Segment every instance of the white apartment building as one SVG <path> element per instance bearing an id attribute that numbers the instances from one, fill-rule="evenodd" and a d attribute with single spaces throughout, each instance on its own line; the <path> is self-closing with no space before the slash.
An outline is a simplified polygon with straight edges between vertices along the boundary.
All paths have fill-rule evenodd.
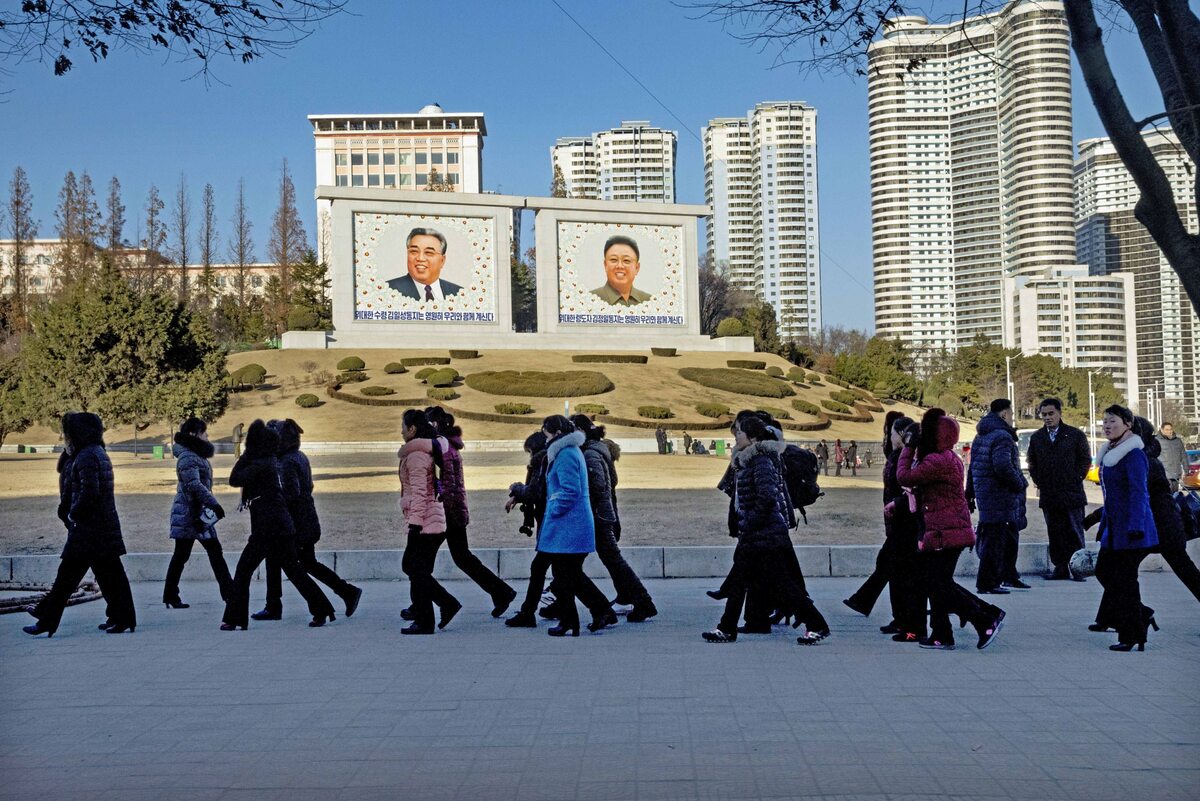
<path id="1" fill-rule="evenodd" d="M 1144 226 L 1133 215 L 1140 193 L 1109 138 L 1082 140 L 1075 166 L 1077 251 L 1079 263 L 1087 264 L 1092 275 L 1131 277 L 1136 315 L 1136 357 L 1141 388 L 1153 388 L 1158 397 L 1182 401 L 1190 419 L 1200 421 L 1200 321 L 1176 274 Z M 1193 175 L 1189 173 L 1190 162 L 1173 131 L 1145 131 L 1142 136 L 1170 182 L 1182 218 L 1190 233 L 1198 232 Z M 1131 399 L 1137 406 L 1142 399 L 1135 395 Z"/>
<path id="2" fill-rule="evenodd" d="M 677 140 L 676 132 L 653 127 L 648 121 L 622 121 L 618 127 L 594 133 L 591 137 L 570 137 L 558 139 L 551 149 L 551 165 L 561 169 L 570 197 L 618 201 L 674 203 L 676 198 L 675 171 Z"/>
<path id="3" fill-rule="evenodd" d="M 1056 357 L 1064 367 L 1094 370 L 1110 374 L 1117 389 L 1130 399 L 1139 397 L 1140 367 L 1137 356 L 1134 278 L 1126 272 L 1105 276 L 1089 275 L 1086 266 L 1081 266 L 1060 270 L 1047 277 L 1018 276 L 1005 279 L 1007 296 L 1012 299 L 1012 314 L 1007 321 L 1006 339 L 1026 355 L 1042 354 Z"/>
<path id="4" fill-rule="evenodd" d="M 816 109 L 802 102 L 780 101 L 759 103 L 745 118 L 716 118 L 703 129 L 706 200 L 714 211 L 709 221 L 708 254 L 713 263 L 725 268 L 735 286 L 755 293 L 774 307 L 781 336 L 788 339 L 819 331 L 822 326 L 819 227 L 817 193 Z"/>
<path id="5" fill-rule="evenodd" d="M 951 350 L 970 344 L 979 333 L 999 342 L 1011 328 L 1012 299 L 1005 295 L 1004 279 L 1019 276 L 1048 277 L 1075 264 L 1072 187 L 1071 87 L 1069 43 L 1062 3 L 1057 0 L 1014 0 L 995 13 L 937 26 L 920 17 L 901 17 L 888 22 L 883 38 L 869 47 L 868 86 L 876 330 L 881 336 L 896 337 L 918 351 Z M 914 71 L 907 70 L 913 58 L 924 60 Z"/>

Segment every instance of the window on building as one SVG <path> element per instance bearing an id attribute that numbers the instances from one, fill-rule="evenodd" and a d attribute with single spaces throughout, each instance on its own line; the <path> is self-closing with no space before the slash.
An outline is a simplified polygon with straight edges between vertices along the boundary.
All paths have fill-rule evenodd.
<path id="1" fill-rule="evenodd" d="M 351 164 L 354 166 L 359 166 L 363 165 L 363 154 L 359 153 L 351 154 Z"/>
<path id="2" fill-rule="evenodd" d="M 459 163 L 459 154 L 452 152 L 446 154 L 446 164 L 455 164 Z"/>
<path id="3" fill-rule="evenodd" d="M 415 164 L 420 165 L 424 165 L 428 163 L 428 154 L 424 152 L 418 152 L 414 154 L 415 156 Z"/>
<path id="4" fill-rule="evenodd" d="M 398 165 L 406 165 L 410 163 L 410 153 L 399 153 L 398 156 Z"/>
<path id="5" fill-rule="evenodd" d="M 380 186 L 380 175 L 376 174 L 371 174 L 367 176 L 367 186 Z"/>
<path id="6" fill-rule="evenodd" d="M 372 152 L 367 154 L 367 164 L 373 166 L 379 165 L 380 161 L 380 154 L 377 152 Z"/>
<path id="7" fill-rule="evenodd" d="M 399 177 L 399 182 L 400 186 L 406 186 L 411 185 L 412 181 L 412 175 L 402 174 Z"/>
<path id="8" fill-rule="evenodd" d="M 349 186 L 349 175 L 337 175 L 336 178 L 336 186 Z"/>
<path id="9" fill-rule="evenodd" d="M 436 152 L 431 154 L 432 164 L 442 164 L 444 159 L 443 154 L 438 152 Z"/>
<path id="10" fill-rule="evenodd" d="M 263 283 L 261 275 L 252 275 L 251 278 L 251 286 L 254 288 L 261 288 Z"/>
<path id="11" fill-rule="evenodd" d="M 387 174 L 383 176 L 383 185 L 386 187 L 395 187 L 396 183 L 396 175 L 392 174 Z"/>
<path id="12" fill-rule="evenodd" d="M 448 173 L 447 178 L 449 184 L 453 185 L 457 185 L 459 182 L 459 174 L 455 173 Z"/>
<path id="13" fill-rule="evenodd" d="M 364 175 L 353 175 L 352 178 L 351 185 L 356 187 L 360 187 L 364 185 Z"/>
<path id="14" fill-rule="evenodd" d="M 421 186 L 427 185 L 428 181 L 428 176 L 423 173 L 416 175 L 416 185 Z"/>
<path id="15" fill-rule="evenodd" d="M 383 155 L 383 164 L 386 166 L 391 166 L 395 165 L 396 161 L 396 153 L 392 152 L 385 152 Z"/>
<path id="16" fill-rule="evenodd" d="M 335 165 L 341 167 L 347 166 L 348 160 L 347 154 L 343 153 L 339 153 L 335 155 Z"/>

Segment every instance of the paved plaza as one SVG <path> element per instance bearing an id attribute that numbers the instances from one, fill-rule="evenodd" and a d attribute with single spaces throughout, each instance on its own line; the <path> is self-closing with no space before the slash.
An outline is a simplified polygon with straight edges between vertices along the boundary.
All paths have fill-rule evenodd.
<path id="1" fill-rule="evenodd" d="M 164 610 L 159 583 L 134 583 L 140 621 L 134 635 L 110 636 L 95 630 L 104 615 L 102 601 L 69 608 L 54 639 L 28 638 L 19 628 L 32 620 L 23 614 L 0 617 L 0 799 L 57 801 L 395 799 L 494 801 L 546 799 L 1055 799 L 1180 801 L 1200 798 L 1200 614 L 1195 601 L 1171 574 L 1142 575 L 1143 593 L 1162 626 L 1144 653 L 1110 653 L 1114 635 L 1087 632 L 1099 595 L 1098 584 L 1031 581 L 1035 588 L 999 599 L 1010 615 L 995 646 L 980 653 L 966 631 L 952 654 L 892 643 L 876 628 L 888 621 L 886 597 L 869 620 L 853 614 L 839 603 L 861 579 L 817 578 L 808 587 L 833 626 L 833 638 L 813 648 L 798 647 L 792 634 L 744 635 L 733 645 L 706 645 L 698 635 L 717 621 L 721 605 L 703 596 L 712 580 L 682 579 L 647 582 L 662 613 L 655 620 L 561 641 L 538 631 L 508 629 L 487 615 L 487 598 L 471 584 L 447 583 L 467 607 L 447 630 L 431 637 L 401 637 L 398 611 L 407 601 L 406 583 L 369 582 L 356 617 L 312 631 L 298 595 L 285 588 L 285 621 L 253 624 L 248 632 L 218 632 L 221 605 L 211 582 L 184 583 L 189 610 Z"/>

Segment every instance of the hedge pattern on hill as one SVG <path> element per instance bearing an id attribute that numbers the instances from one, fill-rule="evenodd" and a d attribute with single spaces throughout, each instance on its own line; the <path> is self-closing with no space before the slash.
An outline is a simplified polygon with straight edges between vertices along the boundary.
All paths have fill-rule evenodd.
<path id="1" fill-rule="evenodd" d="M 795 391 L 789 385 L 758 372 L 743 369 L 727 368 L 682 368 L 677 372 L 685 379 L 712 388 L 734 393 L 759 397 L 781 398 L 795 395 Z"/>
<path id="2" fill-rule="evenodd" d="M 427 396 L 431 399 L 445 401 L 457 399 L 460 395 L 452 388 L 448 387 L 435 387 L 430 388 L 427 392 Z"/>
<path id="3" fill-rule="evenodd" d="M 576 363 L 620 363 L 645 364 L 649 361 L 646 355 L 633 354 L 581 354 L 572 356 L 572 361 Z"/>
<path id="4" fill-rule="evenodd" d="M 674 416 L 670 409 L 666 407 L 651 405 L 639 406 L 637 411 L 640 416 L 651 419 L 668 419 Z"/>
<path id="5" fill-rule="evenodd" d="M 823 414 L 819 406 L 809 401 L 801 399 L 794 399 L 792 403 L 793 408 L 800 412 L 819 417 Z"/>
<path id="6" fill-rule="evenodd" d="M 309 393 L 305 393 L 296 397 L 295 401 L 296 405 L 302 408 L 314 408 L 320 405 L 321 401 L 316 395 Z"/>
<path id="7" fill-rule="evenodd" d="M 326 388 L 326 395 L 332 399 L 345 401 L 356 405 L 367 406 L 386 406 L 393 407 L 397 406 L 423 408 L 428 404 L 426 398 L 416 398 L 396 399 L 389 397 L 369 397 L 343 392 L 339 384 L 335 381 Z"/>
<path id="8" fill-rule="evenodd" d="M 752 370 L 764 370 L 767 366 L 765 361 L 737 359 L 727 360 L 727 366 L 731 368 L 736 368 Z"/>
<path id="9" fill-rule="evenodd" d="M 609 413 L 608 407 L 602 404 L 585 402 L 575 405 L 575 412 L 588 415 L 605 415 Z"/>
<path id="10" fill-rule="evenodd" d="M 532 413 L 534 409 L 530 404 L 517 402 L 506 402 L 494 405 L 495 411 L 501 414 L 522 415 L 527 415 Z"/>
<path id="11" fill-rule="evenodd" d="M 259 364 L 253 363 L 249 363 L 239 368 L 229 375 L 229 385 L 234 387 L 247 386 L 256 386 L 264 382 L 266 375 L 266 368 Z"/>
<path id="12" fill-rule="evenodd" d="M 481 354 L 476 350 L 452 350 L 448 351 L 451 358 L 452 359 L 466 360 L 479 358 Z"/>
<path id="13" fill-rule="evenodd" d="M 407 357 L 400 360 L 401 364 L 407 367 L 430 365 L 447 365 L 451 361 L 450 357 L 430 356 L 425 356 L 421 357 Z"/>
<path id="14" fill-rule="evenodd" d="M 694 408 L 700 414 L 706 417 L 715 418 L 727 417 L 731 414 L 730 407 L 725 404 L 708 402 L 696 404 Z"/>
<path id="15" fill-rule="evenodd" d="M 376 385 L 364 387 L 360 390 L 362 395 L 371 397 L 392 395 L 396 393 L 393 388 Z"/>
<path id="16" fill-rule="evenodd" d="M 591 371 L 571 371 L 551 372 L 529 371 L 488 371 L 467 375 L 464 383 L 472 389 L 489 394 L 534 397 L 579 397 L 600 394 L 614 390 L 614 386 L 609 378 L 602 373 Z"/>

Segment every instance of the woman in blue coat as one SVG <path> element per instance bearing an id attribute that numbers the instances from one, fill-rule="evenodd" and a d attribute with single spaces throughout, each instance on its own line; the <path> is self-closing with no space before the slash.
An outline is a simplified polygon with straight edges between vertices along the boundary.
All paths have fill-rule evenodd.
<path id="1" fill-rule="evenodd" d="M 1114 404 L 1105 410 L 1103 433 L 1108 442 L 1098 451 L 1101 485 L 1104 495 L 1104 505 L 1101 520 L 1101 553 L 1096 568 L 1096 577 L 1105 590 L 1100 608 L 1109 610 L 1110 618 L 1118 633 L 1118 642 L 1109 648 L 1115 651 L 1144 650 L 1148 629 L 1154 624 L 1153 617 L 1146 614 L 1141 601 L 1138 573 L 1140 563 L 1158 543 L 1157 531 L 1150 506 L 1148 488 L 1149 461 L 1143 450 L 1144 442 L 1133 431 L 1134 417 L 1130 409 Z"/>
<path id="2" fill-rule="evenodd" d="M 578 596 L 592 612 L 593 622 L 587 627 L 593 632 L 611 623 L 611 612 L 607 597 L 583 574 L 583 564 L 587 555 L 595 551 L 595 530 L 590 503 L 587 471 L 581 448 L 586 438 L 565 416 L 555 415 L 544 419 L 542 431 L 548 439 L 545 512 L 539 532 L 537 549 L 551 558 L 560 624 L 548 630 L 550 636 L 579 635 L 579 618 L 575 600 Z"/>

